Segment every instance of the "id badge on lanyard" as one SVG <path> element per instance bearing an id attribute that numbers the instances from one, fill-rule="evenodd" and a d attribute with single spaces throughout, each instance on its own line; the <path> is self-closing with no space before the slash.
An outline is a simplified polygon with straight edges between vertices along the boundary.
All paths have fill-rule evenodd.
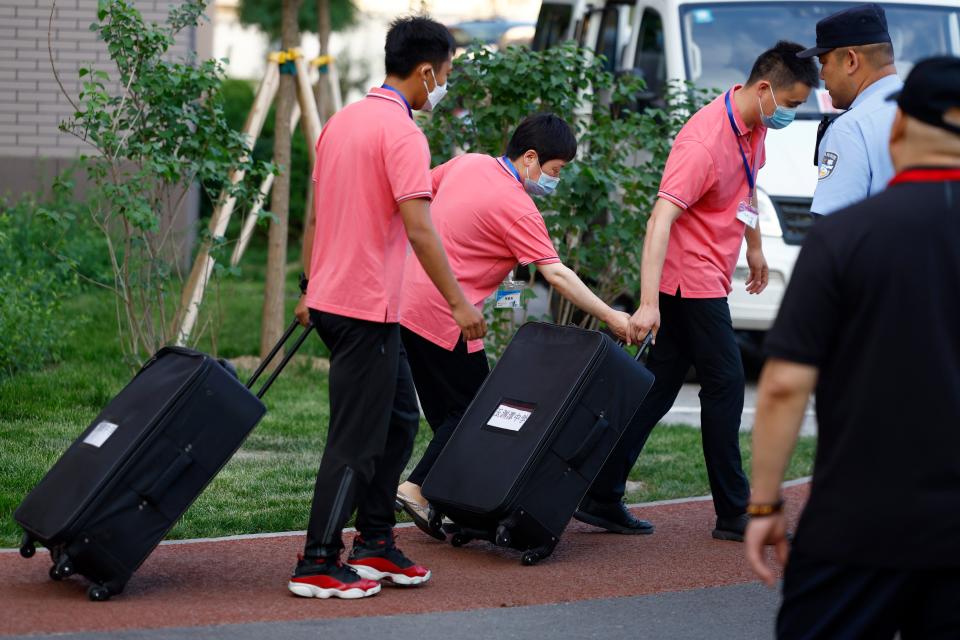
<path id="1" fill-rule="evenodd" d="M 496 293 L 495 304 L 495 308 L 500 309 L 516 309 L 521 308 L 522 302 L 522 295 L 526 285 L 524 282 L 514 280 L 514 273 L 511 271 L 507 279 L 502 282 Z"/>
<path id="2" fill-rule="evenodd" d="M 756 229 L 759 221 L 759 213 L 752 203 L 753 198 L 751 193 L 751 197 L 747 200 L 742 201 L 738 204 L 736 218 L 752 229 Z"/>
<path id="3" fill-rule="evenodd" d="M 748 184 L 749 188 L 748 198 L 740 202 L 737 207 L 736 218 L 752 229 L 756 229 L 759 221 L 759 212 L 753 204 L 756 187 L 755 183 L 756 177 L 754 169 L 750 166 L 740 140 L 740 134 L 733 115 L 730 97 L 732 89 L 725 96 L 726 109 L 731 126 L 736 138 Z"/>

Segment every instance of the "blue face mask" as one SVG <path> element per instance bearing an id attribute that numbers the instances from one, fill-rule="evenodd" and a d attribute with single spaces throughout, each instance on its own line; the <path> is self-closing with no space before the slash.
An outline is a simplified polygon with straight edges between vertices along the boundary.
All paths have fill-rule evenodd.
<path id="1" fill-rule="evenodd" d="M 782 129 L 791 124 L 794 120 L 797 113 L 797 109 L 790 109 L 782 107 L 778 105 L 774 94 L 771 88 L 771 96 L 775 105 L 774 113 L 770 116 L 766 116 L 763 111 L 762 101 L 758 98 L 761 120 L 764 126 L 770 129 Z"/>
<path id="2" fill-rule="evenodd" d="M 561 179 L 547 175 L 543 170 L 541 165 L 541 175 L 537 181 L 533 181 L 526 177 L 524 181 L 524 188 L 528 194 L 538 196 L 545 196 L 552 195 L 555 191 Z M 525 173 L 529 174 L 529 168 L 527 168 Z"/>

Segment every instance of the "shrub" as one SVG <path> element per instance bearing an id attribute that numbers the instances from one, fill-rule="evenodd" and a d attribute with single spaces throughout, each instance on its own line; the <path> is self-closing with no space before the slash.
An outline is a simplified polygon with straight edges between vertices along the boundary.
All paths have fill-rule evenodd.
<path id="1" fill-rule="evenodd" d="M 78 216 L 79 206 L 71 200 L 72 183 L 63 177 L 54 181 L 51 197 L 46 199 L 30 194 L 13 203 L 4 202 L 0 207 L 0 334 L 0 379 L 37 367 L 48 361 L 57 359 L 60 346 L 69 333 L 71 323 L 60 315 L 62 299 L 98 282 L 109 282 L 109 268 L 97 238 Z"/>

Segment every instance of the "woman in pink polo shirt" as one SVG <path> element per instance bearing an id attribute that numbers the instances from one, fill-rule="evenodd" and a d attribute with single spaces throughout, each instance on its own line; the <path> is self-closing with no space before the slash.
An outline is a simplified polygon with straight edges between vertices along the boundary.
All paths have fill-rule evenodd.
<path id="1" fill-rule="evenodd" d="M 578 143 L 569 125 L 554 114 L 542 114 L 526 118 L 515 131 L 502 158 L 467 153 L 432 170 L 433 198 L 431 215 L 459 284 L 470 301 L 481 309 L 484 300 L 494 293 L 517 264 L 533 264 L 559 293 L 586 312 L 606 323 L 620 337 L 626 336 L 629 314 L 614 310 L 594 295 L 575 273 L 562 264 L 531 195 L 549 195 L 555 190 L 562 168 L 575 157 Z M 427 521 L 427 504 L 420 491 L 424 479 L 490 370 L 482 340 L 464 340 L 448 306 L 417 260 L 407 256 L 400 307 L 401 332 L 423 411 L 435 435 L 419 463 L 397 494 L 398 503 L 424 532 L 443 540 L 444 532 L 431 530 Z"/>

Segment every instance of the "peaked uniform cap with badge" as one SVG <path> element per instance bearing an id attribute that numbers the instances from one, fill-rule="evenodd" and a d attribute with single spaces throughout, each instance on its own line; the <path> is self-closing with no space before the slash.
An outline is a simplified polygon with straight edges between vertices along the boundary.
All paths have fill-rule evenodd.
<path id="1" fill-rule="evenodd" d="M 828 16 L 817 22 L 816 29 L 816 45 L 798 53 L 796 57 L 803 58 L 814 57 L 841 47 L 849 47 L 892 42 L 887 29 L 887 22 L 884 9 L 879 4 L 872 3 L 855 6 Z"/>

